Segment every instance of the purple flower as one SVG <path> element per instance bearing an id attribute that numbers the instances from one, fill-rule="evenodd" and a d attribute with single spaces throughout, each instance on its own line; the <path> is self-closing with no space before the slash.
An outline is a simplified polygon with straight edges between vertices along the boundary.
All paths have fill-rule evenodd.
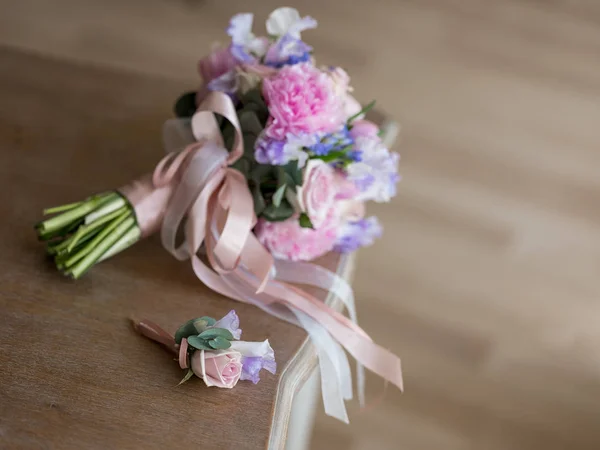
<path id="1" fill-rule="evenodd" d="M 234 58 L 243 63 L 249 63 L 256 62 L 257 57 L 262 57 L 266 50 L 268 43 L 268 39 L 255 37 L 252 31 L 253 15 L 249 13 L 244 13 L 233 16 L 227 29 L 227 33 L 232 39 L 230 51 Z"/>
<path id="2" fill-rule="evenodd" d="M 237 89 L 237 78 L 235 70 L 231 70 L 216 78 L 210 81 L 207 85 L 207 89 L 211 91 L 216 91 L 223 92 L 233 97 Z"/>
<path id="3" fill-rule="evenodd" d="M 312 47 L 305 43 L 299 39 L 294 37 L 289 34 L 286 34 L 270 47 L 265 56 L 264 64 L 270 66 L 278 68 L 288 65 L 298 64 L 309 60 Z"/>
<path id="4" fill-rule="evenodd" d="M 360 192 L 356 199 L 362 201 L 373 200 L 379 202 L 388 202 L 396 193 L 396 184 L 399 180 L 398 169 L 399 155 L 388 150 L 378 137 L 358 137 L 355 143 L 355 150 L 361 151 L 360 161 L 352 163 L 347 166 L 347 172 L 349 180 L 353 181 L 359 189 Z"/>
<path id="5" fill-rule="evenodd" d="M 231 342 L 230 350 L 237 351 L 242 354 L 242 369 L 241 380 L 249 380 L 256 384 L 260 380 L 259 375 L 260 370 L 264 369 L 273 374 L 276 372 L 276 365 L 274 352 L 270 345 L 268 340 L 260 343 L 256 342 L 251 342 L 235 341 Z"/>
<path id="6" fill-rule="evenodd" d="M 338 235 L 338 239 L 334 248 L 335 251 L 344 253 L 354 251 L 361 247 L 371 245 L 375 239 L 380 237 L 382 234 L 382 228 L 376 217 L 369 217 L 369 218 L 347 223 L 342 226 Z"/>
<path id="7" fill-rule="evenodd" d="M 306 134 L 299 136 L 288 134 L 285 140 L 272 139 L 263 134 L 260 136 L 255 145 L 255 158 L 257 162 L 261 164 L 280 165 L 284 165 L 293 160 L 298 160 L 298 166 L 303 167 L 306 163 L 308 155 L 304 149 L 314 145 L 317 138 L 314 136 Z"/>
<path id="8" fill-rule="evenodd" d="M 239 340 L 241 336 L 242 330 L 239 328 L 240 322 L 235 310 L 231 310 L 230 312 L 221 319 L 217 321 L 214 325 L 208 328 L 222 328 L 226 329 L 232 333 L 234 339 Z"/>

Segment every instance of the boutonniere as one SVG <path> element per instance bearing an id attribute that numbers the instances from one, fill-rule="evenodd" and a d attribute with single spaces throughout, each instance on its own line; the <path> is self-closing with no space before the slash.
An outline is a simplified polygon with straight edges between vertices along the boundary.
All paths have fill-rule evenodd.
<path id="1" fill-rule="evenodd" d="M 260 380 L 259 373 L 263 368 L 274 375 L 276 368 L 276 364 L 273 350 L 267 340 L 260 342 L 239 341 L 242 331 L 239 327 L 239 319 L 234 309 L 220 320 L 205 316 L 187 321 L 172 335 L 153 322 L 146 320 L 134 323 L 135 330 L 142 335 L 161 344 L 171 351 L 177 354 L 180 367 L 187 371 L 180 384 L 184 383 L 194 376 L 201 378 L 208 387 L 214 386 L 222 388 L 233 388 L 239 380 L 248 380 L 256 384 Z"/>

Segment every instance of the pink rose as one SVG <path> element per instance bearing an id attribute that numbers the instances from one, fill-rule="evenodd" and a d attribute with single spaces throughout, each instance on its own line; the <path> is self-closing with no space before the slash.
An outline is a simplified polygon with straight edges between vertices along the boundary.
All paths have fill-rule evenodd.
<path id="1" fill-rule="evenodd" d="M 242 372 L 241 352 L 225 350 L 210 352 L 199 350 L 194 352 L 191 358 L 191 368 L 195 375 L 203 379 L 205 383 L 208 387 L 214 386 L 222 388 L 233 388 L 239 380 Z"/>
<path id="2" fill-rule="evenodd" d="M 332 207 L 318 229 L 300 227 L 297 215 L 283 222 L 270 222 L 260 218 L 254 231 L 259 240 L 271 253 L 275 258 L 296 261 L 309 261 L 319 257 L 332 250 L 336 242 L 339 223 L 337 211 Z"/>
<path id="3" fill-rule="evenodd" d="M 336 187 L 334 182 L 335 170 L 328 164 L 321 160 L 313 159 L 308 162 L 304 175 L 304 182 L 302 186 L 297 189 L 298 198 L 301 208 L 309 217 L 314 227 L 319 228 L 325 220 L 329 211 L 333 204 L 336 193 Z"/>
<path id="4" fill-rule="evenodd" d="M 352 139 L 356 139 L 362 137 L 377 138 L 378 140 L 379 127 L 371 121 L 365 120 L 357 120 L 352 123 L 352 128 L 349 134 Z"/>
<path id="5" fill-rule="evenodd" d="M 345 119 L 344 114 L 342 97 L 337 95 L 331 78 L 325 73 L 308 63 L 284 66 L 279 72 L 263 81 L 263 93 L 271 116 L 267 125 L 266 132 L 269 137 L 283 141 L 288 133 L 298 136 L 304 134 L 313 134 L 319 132 L 330 133 L 340 128 Z"/>
<path id="6" fill-rule="evenodd" d="M 334 180 L 336 193 L 335 198 L 335 205 L 337 213 L 341 223 L 344 223 L 348 221 L 356 221 L 362 219 L 365 214 L 365 206 L 364 202 L 356 199 L 360 191 L 359 190 L 355 183 L 348 179 L 344 173 L 340 171 L 336 171 Z"/>

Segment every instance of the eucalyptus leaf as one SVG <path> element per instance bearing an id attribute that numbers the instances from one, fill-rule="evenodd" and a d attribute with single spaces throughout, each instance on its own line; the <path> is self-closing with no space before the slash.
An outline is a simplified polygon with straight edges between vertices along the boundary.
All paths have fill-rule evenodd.
<path id="1" fill-rule="evenodd" d="M 244 139 L 244 156 L 248 158 L 248 159 L 252 161 L 254 160 L 255 146 L 257 138 L 257 135 L 250 133 L 243 133 Z"/>
<path id="2" fill-rule="evenodd" d="M 233 147 L 235 136 L 235 129 L 232 124 L 228 121 L 225 121 L 225 122 L 222 127 L 222 134 L 225 147 L 230 151 Z"/>
<path id="3" fill-rule="evenodd" d="M 277 207 L 280 207 L 282 201 L 284 197 L 287 186 L 286 184 L 282 184 L 273 195 L 272 200 L 273 204 Z"/>
<path id="4" fill-rule="evenodd" d="M 191 91 L 186 93 L 185 93 L 179 97 L 174 106 L 174 111 L 177 117 L 184 118 L 192 117 L 196 111 L 196 91 Z"/>
<path id="5" fill-rule="evenodd" d="M 251 178 L 259 185 L 263 180 L 265 178 L 271 174 L 273 170 L 273 166 L 258 164 L 254 166 L 251 172 Z"/>
<path id="6" fill-rule="evenodd" d="M 299 218 L 299 223 L 302 228 L 307 228 L 314 229 L 314 227 L 309 217 L 306 213 L 302 213 Z"/>
<path id="7" fill-rule="evenodd" d="M 195 373 L 191 370 L 193 369 L 188 369 L 187 373 L 186 374 L 183 379 L 179 382 L 178 386 L 183 384 L 189 380 L 194 374 Z"/>
<path id="8" fill-rule="evenodd" d="M 245 104 L 254 103 L 260 105 L 264 105 L 266 109 L 266 105 L 262 96 L 261 91 L 260 89 L 252 89 L 242 96 L 241 100 L 242 104 L 247 105 Z"/>
<path id="9" fill-rule="evenodd" d="M 193 320 L 196 333 L 192 334 L 197 334 L 202 332 L 208 327 L 213 325 L 217 322 L 214 318 L 206 316 L 204 316 Z"/>
<path id="10" fill-rule="evenodd" d="M 211 328 L 204 331 L 198 335 L 198 337 L 207 340 L 216 339 L 214 338 L 221 337 L 225 339 L 232 340 L 234 339 L 232 334 L 229 330 L 222 328 Z"/>
<path id="11" fill-rule="evenodd" d="M 287 164 L 282 167 L 286 174 L 288 174 L 292 181 L 294 186 L 301 186 L 303 181 L 302 170 L 298 166 L 298 160 L 293 160 Z"/>
<path id="12" fill-rule="evenodd" d="M 264 218 L 269 221 L 276 222 L 283 221 L 289 219 L 294 213 L 294 209 L 288 201 L 284 199 L 278 207 L 273 204 L 269 204 L 264 210 L 260 216 Z"/>
<path id="13" fill-rule="evenodd" d="M 257 136 L 263 131 L 263 127 L 261 124 L 256 112 L 251 110 L 242 110 L 238 115 L 239 117 L 240 125 L 244 133 L 249 133 L 254 134 Z"/>
<path id="14" fill-rule="evenodd" d="M 260 216 L 260 215 L 266 207 L 266 203 L 262 194 L 259 186 L 256 182 L 252 182 L 252 186 L 251 188 L 253 199 L 254 205 L 254 209 L 256 216 Z"/>
<path id="15" fill-rule="evenodd" d="M 186 323 L 179 327 L 175 334 L 174 339 L 177 344 L 180 344 L 183 338 L 186 338 L 190 336 L 195 335 L 199 333 L 195 327 L 194 321 L 198 319 L 193 319 L 186 322 Z"/>
<path id="16" fill-rule="evenodd" d="M 230 341 L 220 336 L 213 339 L 208 342 L 210 346 L 214 349 L 227 349 L 231 347 L 231 345 Z"/>
<path id="17" fill-rule="evenodd" d="M 209 346 L 207 341 L 206 340 L 194 335 L 195 336 L 190 336 L 187 338 L 188 344 L 189 346 L 199 350 L 213 350 L 213 348 Z"/>

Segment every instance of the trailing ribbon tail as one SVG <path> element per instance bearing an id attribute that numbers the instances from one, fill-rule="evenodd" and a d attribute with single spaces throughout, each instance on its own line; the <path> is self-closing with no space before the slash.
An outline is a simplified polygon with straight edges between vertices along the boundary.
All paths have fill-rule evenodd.
<path id="1" fill-rule="evenodd" d="M 171 186 L 175 189 L 165 213 L 161 233 L 163 246 L 178 259 L 190 259 L 196 276 L 211 289 L 235 300 L 253 304 L 273 315 L 305 329 L 316 347 L 320 366 L 324 405 L 327 413 L 347 423 L 348 419 L 344 401 L 352 398 L 352 382 L 349 364 L 344 348 L 357 360 L 357 373 L 359 400 L 364 403 L 364 366 L 402 389 L 401 367 L 399 358 L 376 344 L 357 324 L 353 293 L 348 283 L 335 274 L 315 264 L 276 261 L 252 232 L 256 219 L 252 205 L 253 201 L 245 179 L 241 173 L 230 167 L 243 153 L 242 133 L 234 106 L 227 95 L 213 91 L 207 97 L 192 120 L 192 130 L 198 142 L 190 145 L 180 153 L 167 156 L 156 168 L 153 179 L 156 187 Z M 294 284 L 313 285 L 330 291 L 347 306 L 349 319 Z M 234 125 L 235 141 L 231 153 L 225 149 L 213 113 L 221 114 Z M 185 240 L 178 248 L 175 243 L 177 232 L 184 220 Z M 205 247 L 209 264 L 197 256 L 203 243 Z"/>

